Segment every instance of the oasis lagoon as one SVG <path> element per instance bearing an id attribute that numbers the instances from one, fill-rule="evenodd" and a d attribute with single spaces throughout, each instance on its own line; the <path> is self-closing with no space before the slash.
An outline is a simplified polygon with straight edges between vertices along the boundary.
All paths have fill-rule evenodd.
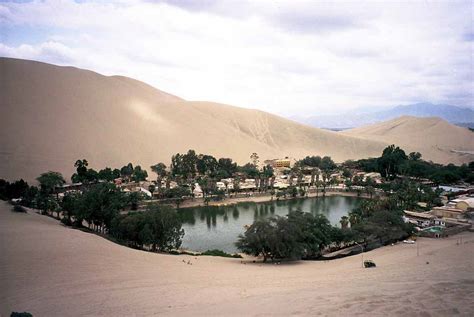
<path id="1" fill-rule="evenodd" d="M 250 225 L 257 219 L 275 216 L 284 216 L 294 210 L 299 210 L 316 214 L 324 214 L 333 226 L 340 226 L 339 222 L 342 216 L 347 216 L 352 209 L 356 208 L 363 198 L 343 196 L 328 196 L 324 197 L 305 198 L 261 203 L 246 202 L 227 206 L 214 206 L 183 208 L 178 211 L 183 222 L 183 228 L 185 232 L 182 245 L 183 249 L 202 252 L 207 250 L 218 249 L 230 253 L 234 253 L 238 251 L 234 244 L 237 240 L 239 235 L 245 232 L 245 226 Z"/>

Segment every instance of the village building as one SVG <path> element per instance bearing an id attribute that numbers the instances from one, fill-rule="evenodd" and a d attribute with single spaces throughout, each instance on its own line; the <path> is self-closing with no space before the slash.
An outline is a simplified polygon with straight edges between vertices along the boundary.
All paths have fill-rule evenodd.
<path id="1" fill-rule="evenodd" d="M 198 183 L 195 183 L 194 185 L 194 189 L 192 193 L 195 198 L 201 198 L 203 197 L 203 193 L 202 189 Z"/>
<path id="2" fill-rule="evenodd" d="M 461 197 L 463 198 L 458 198 L 453 200 L 448 203 L 452 205 L 454 204 L 454 208 L 461 210 L 464 212 L 469 211 L 474 211 L 474 197 Z"/>
<path id="3" fill-rule="evenodd" d="M 266 165 L 269 165 L 276 169 L 289 168 L 291 168 L 292 162 L 293 160 L 288 157 L 286 157 L 282 159 L 273 159 L 264 161 L 265 166 Z"/>
<path id="4" fill-rule="evenodd" d="M 226 184 L 226 189 L 229 190 L 233 190 L 234 188 L 234 179 L 232 178 L 224 178 L 226 179 L 221 179 L 220 182 L 224 183 L 225 186 Z"/>
<path id="5" fill-rule="evenodd" d="M 380 173 L 376 172 L 365 173 L 363 180 L 366 181 L 369 179 L 373 180 L 374 182 L 378 184 L 382 183 L 382 177 Z"/>
<path id="6" fill-rule="evenodd" d="M 242 190 L 253 190 L 257 188 L 256 185 L 256 180 L 254 179 L 245 179 L 244 181 L 239 183 L 239 188 Z"/>
<path id="7" fill-rule="evenodd" d="M 430 213 L 424 213 L 405 210 L 404 213 L 404 217 L 405 221 L 413 224 L 421 228 L 426 228 L 434 225 L 436 217 Z"/>
<path id="8" fill-rule="evenodd" d="M 459 209 L 446 206 L 442 206 L 444 207 L 434 207 L 431 211 L 432 214 L 438 217 L 448 218 L 459 219 L 464 218 L 464 213 L 463 211 Z"/>
<path id="9" fill-rule="evenodd" d="M 217 182 L 216 183 L 216 187 L 218 190 L 225 191 L 227 190 L 226 184 L 224 182 L 220 181 L 219 181 Z"/>

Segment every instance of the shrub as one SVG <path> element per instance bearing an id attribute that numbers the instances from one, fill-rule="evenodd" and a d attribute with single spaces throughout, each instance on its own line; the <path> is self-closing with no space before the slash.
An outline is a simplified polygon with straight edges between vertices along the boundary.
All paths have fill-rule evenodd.
<path id="1" fill-rule="evenodd" d="M 26 209 L 23 206 L 19 205 L 14 205 L 12 209 L 13 212 L 24 213 L 26 213 Z"/>
<path id="2" fill-rule="evenodd" d="M 72 226 L 73 222 L 72 224 L 72 220 L 66 217 L 63 218 L 59 221 L 62 221 L 60 222 L 67 226 Z"/>
<path id="3" fill-rule="evenodd" d="M 214 249 L 212 250 L 208 250 L 200 254 L 200 255 L 207 256 L 216 256 L 232 258 L 241 258 L 243 257 L 238 254 L 230 254 L 218 249 Z"/>
<path id="4" fill-rule="evenodd" d="M 30 313 L 26 312 L 12 312 L 10 316 L 11 317 L 32 317 L 34 316 Z"/>

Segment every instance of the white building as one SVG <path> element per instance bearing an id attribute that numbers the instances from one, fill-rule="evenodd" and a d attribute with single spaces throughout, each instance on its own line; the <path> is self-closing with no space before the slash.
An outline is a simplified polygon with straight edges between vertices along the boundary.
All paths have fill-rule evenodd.
<path id="1" fill-rule="evenodd" d="M 197 183 L 195 183 L 195 186 L 193 192 L 194 197 L 198 198 L 202 198 L 203 196 L 203 192 L 199 184 Z"/>

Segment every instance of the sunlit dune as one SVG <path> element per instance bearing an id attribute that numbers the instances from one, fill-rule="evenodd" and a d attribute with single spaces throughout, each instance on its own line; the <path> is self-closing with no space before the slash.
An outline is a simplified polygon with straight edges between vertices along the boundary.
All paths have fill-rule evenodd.
<path id="1" fill-rule="evenodd" d="M 35 214 L 12 213 L 8 204 L 0 202 L 0 315 L 8 316 L 11 311 L 29 311 L 35 316 L 139 316 L 162 315 L 196 316 L 223 315 L 271 315 L 392 316 L 450 316 L 455 315 L 468 316 L 474 309 L 474 280 L 472 276 L 474 243 L 473 233 L 467 232 L 448 239 L 420 239 L 419 257 L 416 245 L 399 244 L 364 253 L 364 258 L 374 260 L 378 268 L 362 269 L 360 255 L 332 261 L 304 261 L 296 263 L 270 264 L 253 263 L 249 260 L 208 257 L 176 256 L 150 253 L 124 247 L 95 235 L 61 226 L 56 220 Z M 464 239 L 461 245 L 456 244 L 460 236 Z"/>
<path id="2" fill-rule="evenodd" d="M 379 155 L 386 144 L 382 142 L 364 140 L 306 126 L 268 113 L 209 102 L 190 102 L 155 89 L 148 85 L 129 78 L 118 76 L 107 77 L 93 72 L 70 67 L 61 67 L 38 62 L 14 59 L 0 58 L 0 67 L 3 77 L 0 83 L 2 115 L 0 119 L 1 126 L 0 177 L 12 179 L 21 177 L 31 180 L 46 170 L 57 170 L 68 176 L 73 173 L 75 159 L 87 158 L 93 168 L 119 167 L 131 161 L 148 169 L 150 165 L 162 162 L 168 165 L 173 154 L 193 149 L 200 153 L 208 153 L 218 157 L 230 157 L 241 164 L 248 162 L 251 154 L 256 151 L 262 160 L 285 156 L 299 158 L 308 155 L 328 155 L 339 161 Z"/>
<path id="3" fill-rule="evenodd" d="M 384 122 L 353 129 L 341 132 L 342 134 L 399 145 L 408 152 L 415 151 L 422 153 L 424 159 L 444 164 L 453 163 L 458 164 L 467 163 L 474 160 L 474 133 L 465 128 L 455 126 L 440 118 L 421 118 L 409 116 L 403 116 L 398 118 Z"/>

